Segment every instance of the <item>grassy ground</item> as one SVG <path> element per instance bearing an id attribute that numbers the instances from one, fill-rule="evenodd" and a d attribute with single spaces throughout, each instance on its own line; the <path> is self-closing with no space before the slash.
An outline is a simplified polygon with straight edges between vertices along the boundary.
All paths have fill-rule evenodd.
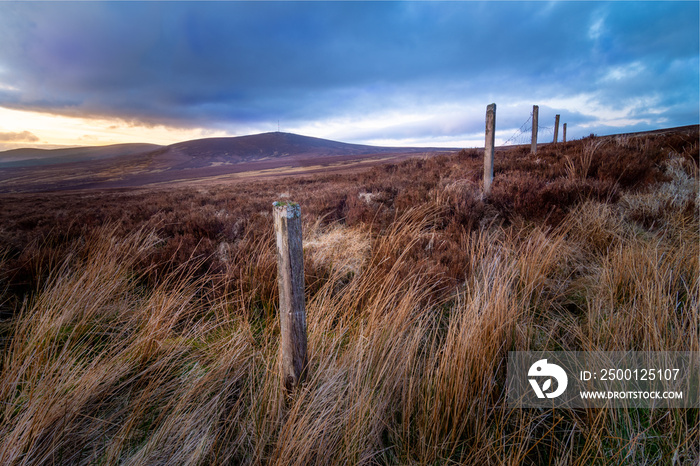
<path id="1" fill-rule="evenodd" d="M 320 176 L 256 184 L 142 192 L 7 197 L 1 232 L 2 350 L 0 389 L 0 464 L 697 464 L 700 459 L 700 413 L 696 410 L 565 410 L 507 409 L 504 397 L 506 355 L 513 350 L 659 350 L 700 351 L 698 181 L 698 135 L 676 135 L 587 139 L 545 148 L 536 157 L 518 149 L 498 154 L 492 198 L 482 201 L 479 186 L 481 158 L 474 152 L 389 165 L 350 176 Z M 276 264 L 270 212 L 272 200 L 289 197 L 301 202 L 304 214 L 309 356 L 308 380 L 293 397 L 284 397 L 277 368 Z"/>

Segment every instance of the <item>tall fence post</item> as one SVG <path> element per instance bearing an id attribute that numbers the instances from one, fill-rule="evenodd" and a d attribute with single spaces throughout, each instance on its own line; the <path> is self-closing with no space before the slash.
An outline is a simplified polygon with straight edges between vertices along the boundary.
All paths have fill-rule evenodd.
<path id="1" fill-rule="evenodd" d="M 562 131 L 563 142 L 566 143 L 567 139 L 567 135 L 566 137 L 567 131 L 567 123 L 564 123 L 563 126 L 563 133 Z"/>
<path id="2" fill-rule="evenodd" d="M 484 167 L 484 174 L 483 178 L 484 182 L 484 196 L 488 195 L 490 191 L 493 178 L 494 155 L 495 133 L 496 105 L 497 104 L 493 103 L 487 106 L 485 128 L 485 144 Z"/>
<path id="3" fill-rule="evenodd" d="M 300 205 L 294 202 L 273 202 L 274 226 L 276 235 L 278 267 L 279 305 L 281 336 L 280 347 L 280 366 L 283 384 L 288 394 L 303 381 L 307 362 L 307 345 L 302 236 Z"/>
<path id="4" fill-rule="evenodd" d="M 555 117 L 555 121 L 554 132 L 553 142 L 556 143 L 558 142 L 558 134 L 559 126 L 560 116 L 558 113 Z"/>
<path id="5" fill-rule="evenodd" d="M 537 105 L 533 105 L 532 122 L 532 128 L 531 149 L 531 153 L 536 155 L 537 149 L 538 124 L 538 111 L 539 107 Z"/>

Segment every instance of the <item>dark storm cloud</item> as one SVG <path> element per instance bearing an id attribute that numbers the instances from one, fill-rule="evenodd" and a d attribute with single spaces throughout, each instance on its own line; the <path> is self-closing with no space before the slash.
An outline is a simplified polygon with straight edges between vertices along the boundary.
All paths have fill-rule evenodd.
<path id="1" fill-rule="evenodd" d="M 423 108 L 462 101 L 483 107 L 493 101 L 499 102 L 499 124 L 510 127 L 522 124 L 522 109 L 510 109 L 506 104 L 584 94 L 611 108 L 628 108 L 681 124 L 697 123 L 698 86 L 698 3 L 548 3 L 318 2 L 106 3 L 0 3 L 0 106 L 69 115 L 114 117 L 141 124 L 225 128 L 238 124 L 284 120 L 290 125 L 336 117 L 354 118 L 391 108 Z M 383 130 L 399 134 L 467 133 L 478 129 L 481 116 L 467 118 L 474 127 L 445 124 L 439 115 L 427 115 L 424 123 Z"/>

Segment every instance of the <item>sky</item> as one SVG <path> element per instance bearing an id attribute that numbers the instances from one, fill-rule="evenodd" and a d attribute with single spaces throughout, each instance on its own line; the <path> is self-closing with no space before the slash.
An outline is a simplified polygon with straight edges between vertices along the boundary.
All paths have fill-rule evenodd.
<path id="1" fill-rule="evenodd" d="M 540 142 L 551 139 L 556 113 L 567 126 L 567 139 L 678 126 L 700 123 L 700 2 L 518 2 L 433 1 L 277 2 L 0 2 L 0 151 L 20 147 L 50 147 L 142 142 L 164 144 L 206 137 L 237 136 L 278 130 L 348 142 L 394 146 L 483 147 L 486 105 L 496 103 L 496 144 L 529 142 L 531 106 L 539 105 Z"/>

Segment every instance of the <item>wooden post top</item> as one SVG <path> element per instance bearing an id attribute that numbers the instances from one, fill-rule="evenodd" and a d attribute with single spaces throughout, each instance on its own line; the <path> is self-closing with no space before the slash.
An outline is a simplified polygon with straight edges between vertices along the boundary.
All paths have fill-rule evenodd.
<path id="1" fill-rule="evenodd" d="M 290 201 L 274 201 L 273 205 L 275 212 L 278 212 L 284 216 L 288 218 L 300 217 L 301 213 L 300 205 L 298 203 Z"/>

